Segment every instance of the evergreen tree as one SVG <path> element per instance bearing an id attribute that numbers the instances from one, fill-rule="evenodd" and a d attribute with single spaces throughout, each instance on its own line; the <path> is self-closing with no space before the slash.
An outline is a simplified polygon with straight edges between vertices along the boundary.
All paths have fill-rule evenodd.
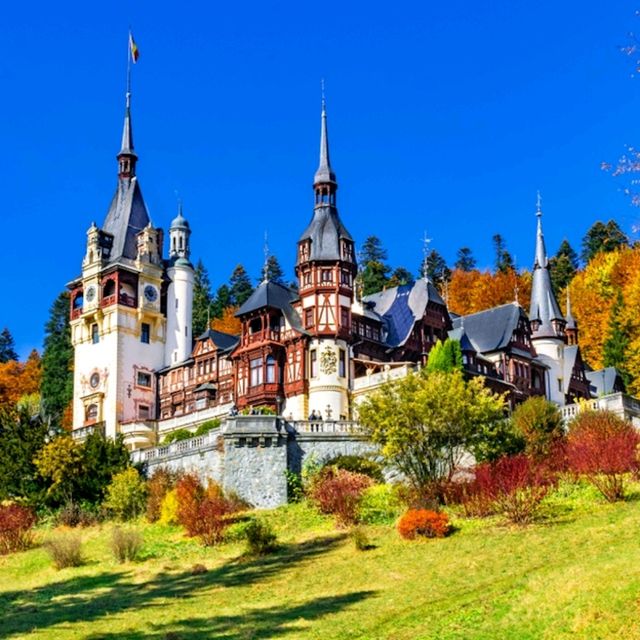
<path id="1" fill-rule="evenodd" d="M 229 289 L 232 306 L 240 306 L 250 297 L 254 290 L 251 284 L 251 281 L 244 267 L 240 264 L 238 264 L 232 273 L 229 283 Z"/>
<path id="2" fill-rule="evenodd" d="M 393 272 L 390 277 L 388 282 L 388 286 L 393 287 L 404 285 L 413 285 L 415 281 L 414 277 L 409 270 L 403 267 L 397 267 Z"/>
<path id="3" fill-rule="evenodd" d="M 197 262 L 194 274 L 193 305 L 192 328 L 192 334 L 195 338 L 199 336 L 207 329 L 207 321 L 210 311 L 210 306 L 212 302 L 211 291 L 211 286 L 208 272 L 201 259 Z"/>
<path id="4" fill-rule="evenodd" d="M 446 263 L 445 259 L 435 250 L 431 250 L 422 264 L 419 273 L 420 277 L 427 277 L 434 283 L 439 284 L 450 281 L 451 276 L 451 272 Z"/>
<path id="5" fill-rule="evenodd" d="M 467 247 L 461 247 L 457 252 L 457 259 L 454 265 L 454 268 L 465 272 L 469 272 L 473 270 L 476 266 L 476 261 L 472 254 L 471 249 Z"/>
<path id="6" fill-rule="evenodd" d="M 632 379 L 626 368 L 626 361 L 628 354 L 628 349 L 631 339 L 630 328 L 624 318 L 624 300 L 621 292 L 619 289 L 616 300 L 611 310 L 607 335 L 603 345 L 603 363 L 605 367 L 611 366 L 616 368 L 620 373 L 626 387 Z"/>
<path id="7" fill-rule="evenodd" d="M 553 287 L 556 294 L 566 288 L 577 272 L 578 268 L 578 256 L 565 238 L 561 244 L 555 256 L 549 260 L 550 275 Z"/>
<path id="8" fill-rule="evenodd" d="M 5 363 L 11 360 L 18 361 L 18 356 L 15 350 L 15 344 L 12 335 L 6 326 L 0 333 L 0 363 Z"/>
<path id="9" fill-rule="evenodd" d="M 232 305 L 229 287 L 225 283 L 218 288 L 211 309 L 211 317 L 220 319 L 222 318 L 225 310 Z"/>
<path id="10" fill-rule="evenodd" d="M 270 255 L 267 260 L 266 265 L 266 279 L 274 283 L 280 284 L 284 284 L 284 273 L 282 269 L 276 256 L 274 255 Z M 261 280 L 265 279 L 265 275 L 263 272 L 263 277 L 259 278 Z"/>
<path id="11" fill-rule="evenodd" d="M 500 234 L 495 234 L 493 237 L 493 241 L 495 253 L 495 268 L 497 272 L 506 273 L 514 269 L 514 262 L 512 257 L 506 248 L 506 243 Z"/>
<path id="12" fill-rule="evenodd" d="M 454 371 L 462 371 L 463 367 L 462 354 L 459 341 L 447 338 L 444 343 L 439 339 L 429 353 L 427 364 L 427 373 L 439 372 L 450 373 Z"/>
<path id="13" fill-rule="evenodd" d="M 586 265 L 597 253 L 604 252 L 611 252 L 623 246 L 628 246 L 629 241 L 626 235 L 624 234 L 615 220 L 610 220 L 605 224 L 600 221 L 593 224 L 584 237 L 582 243 L 582 251 L 581 258 Z"/>
<path id="14" fill-rule="evenodd" d="M 14 410 L 0 409 L 0 501 L 7 499 L 24 498 L 34 503 L 44 490 L 44 483 L 38 474 L 33 461 L 36 454 L 45 443 L 49 430 L 48 421 L 39 413 L 34 415 L 25 403 Z"/>
<path id="15" fill-rule="evenodd" d="M 45 327 L 44 351 L 42 357 L 42 376 L 40 390 L 43 405 L 46 412 L 57 424 L 61 420 L 63 413 L 72 400 L 73 392 L 73 351 L 69 321 L 69 292 L 63 291 L 55 300 L 50 310 L 50 315 Z"/>
<path id="16" fill-rule="evenodd" d="M 368 236 L 362 246 L 359 258 L 360 266 L 359 278 L 362 288 L 362 292 L 364 296 L 380 291 L 388 285 L 390 269 L 389 265 L 385 262 L 387 258 L 387 252 L 382 246 L 380 239 L 376 236 Z"/>

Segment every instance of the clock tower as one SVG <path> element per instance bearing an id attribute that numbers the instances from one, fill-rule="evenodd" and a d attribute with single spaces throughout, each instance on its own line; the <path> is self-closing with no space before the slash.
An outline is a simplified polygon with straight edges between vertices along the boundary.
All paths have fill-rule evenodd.
<path id="1" fill-rule="evenodd" d="M 137 155 L 134 150 L 129 92 L 127 94 L 121 149 L 118 154 L 118 178 L 116 190 L 103 225 L 100 229 L 93 222 L 87 233 L 87 244 L 80 277 L 71 283 L 71 332 L 74 355 L 73 429 L 99 429 L 110 437 L 116 437 L 125 423 L 156 418 L 155 371 L 164 365 L 166 323 L 164 304 L 164 266 L 162 258 L 163 233 L 151 223 L 136 174 Z M 130 442 L 133 447 L 151 444 L 143 438 L 138 442 Z"/>

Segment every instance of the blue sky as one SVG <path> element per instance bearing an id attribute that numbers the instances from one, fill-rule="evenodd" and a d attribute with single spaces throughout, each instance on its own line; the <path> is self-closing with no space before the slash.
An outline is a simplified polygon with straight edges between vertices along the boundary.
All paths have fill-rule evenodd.
<path id="1" fill-rule="evenodd" d="M 0 327 L 9 326 L 22 356 L 41 345 L 49 306 L 59 291 L 79 273 L 87 229 L 92 219 L 101 224 L 113 193 L 124 103 L 127 32 L 130 23 L 142 54 L 133 76 L 133 115 L 139 179 L 154 223 L 165 228 L 175 214 L 177 190 L 193 230 L 193 256 L 204 260 L 215 286 L 224 282 L 239 261 L 257 278 L 263 258 L 263 236 L 268 231 L 270 248 L 291 276 L 297 238 L 312 212 L 312 178 L 317 164 L 321 77 L 326 79 L 332 160 L 340 185 L 338 204 L 344 221 L 359 244 L 369 233 L 381 236 L 392 265 L 418 269 L 425 230 L 436 249 L 452 262 L 459 247 L 469 245 L 482 267 L 492 265 L 491 235 L 501 232 L 520 266 L 529 267 L 533 256 L 536 189 L 542 191 L 547 247 L 553 253 L 565 236 L 577 250 L 584 233 L 596 219 L 616 218 L 628 233 L 639 217 L 611 177 L 599 170 L 602 160 L 614 161 L 628 144 L 640 144 L 640 78 L 631 78 L 632 64 L 619 51 L 629 31 L 640 30 L 634 2 L 555 1 L 521 2 L 342 2 L 151 3 L 147 2 L 72 3 L 27 2 L 6 4 L 0 29 L 0 130 L 4 148 L 1 177 L 4 268 L 0 270 Z"/>

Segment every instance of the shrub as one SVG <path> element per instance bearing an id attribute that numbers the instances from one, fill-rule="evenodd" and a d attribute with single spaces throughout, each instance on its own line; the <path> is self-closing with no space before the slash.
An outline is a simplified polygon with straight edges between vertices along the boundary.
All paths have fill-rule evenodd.
<path id="1" fill-rule="evenodd" d="M 348 526 L 356 522 L 359 503 L 365 489 L 371 486 L 374 482 L 368 476 L 332 467 L 325 467 L 315 479 L 310 491 L 310 497 L 322 513 L 335 515 L 338 526 Z"/>
<path id="2" fill-rule="evenodd" d="M 381 483 L 385 482 L 381 464 L 375 461 L 362 456 L 352 455 L 342 455 L 331 459 L 327 462 L 325 466 L 334 466 L 338 468 L 368 476 L 376 482 Z"/>
<path id="3" fill-rule="evenodd" d="M 110 547 L 115 559 L 120 563 L 135 560 L 139 553 L 142 546 L 143 539 L 140 533 L 134 530 L 128 530 L 117 527 L 112 531 L 110 543 Z"/>
<path id="4" fill-rule="evenodd" d="M 232 521 L 227 517 L 232 511 L 230 504 L 224 497 L 213 497 L 205 496 L 198 505 L 197 520 L 195 535 L 200 539 L 204 546 L 212 546 L 222 542 L 226 528 Z"/>
<path id="5" fill-rule="evenodd" d="M 68 502 L 59 510 L 55 520 L 56 524 L 68 527 L 87 527 L 96 524 L 98 520 L 98 515 L 91 509 L 86 506 L 81 505 L 75 502 Z"/>
<path id="6" fill-rule="evenodd" d="M 374 485 L 364 490 L 358 506 L 358 520 L 363 523 L 370 524 L 386 524 L 394 521 L 400 514 L 402 507 L 398 489 L 394 485 L 383 484 L 381 485 Z"/>
<path id="7" fill-rule="evenodd" d="M 537 459 L 541 459 L 548 455 L 553 445 L 564 438 L 564 433 L 561 414 L 557 406 L 542 396 L 535 396 L 529 398 L 517 407 L 513 413 L 512 418 L 515 431 L 522 437 L 525 443 L 525 453 Z"/>
<path id="8" fill-rule="evenodd" d="M 159 522 L 164 525 L 174 525 L 179 524 L 178 515 L 178 504 L 177 491 L 172 489 L 166 493 L 162 502 L 160 513 Z"/>
<path id="9" fill-rule="evenodd" d="M 50 539 L 45 543 L 45 547 L 51 558 L 56 569 L 60 570 L 64 568 L 81 566 L 84 561 L 82 554 L 82 545 L 80 536 L 72 532 L 68 532 L 57 536 Z"/>
<path id="10" fill-rule="evenodd" d="M 366 551 L 375 548 L 371 543 L 367 534 L 364 528 L 360 526 L 357 526 L 352 529 L 351 534 L 352 539 L 354 543 L 355 549 L 359 551 Z"/>
<path id="11" fill-rule="evenodd" d="M 161 467 L 154 471 L 147 483 L 146 517 L 149 522 L 156 522 L 161 516 L 161 508 L 167 492 L 174 488 L 180 473 Z"/>
<path id="12" fill-rule="evenodd" d="M 285 471 L 285 475 L 287 487 L 287 497 L 289 503 L 299 502 L 304 498 L 304 491 L 301 474 L 295 472 L 288 469 Z"/>
<path id="13" fill-rule="evenodd" d="M 175 442 L 186 440 L 194 437 L 194 433 L 193 433 L 186 429 L 182 428 L 174 431 L 166 435 L 162 442 L 165 446 Z"/>
<path id="14" fill-rule="evenodd" d="M 583 474 L 601 493 L 610 502 L 623 499 L 625 494 L 625 473 L 639 470 L 637 451 L 640 444 L 640 435 L 631 424 L 606 411 L 587 411 L 579 414 L 570 426 L 567 447 L 567 457 L 570 469 L 578 474 Z"/>
<path id="15" fill-rule="evenodd" d="M 547 468 L 523 454 L 506 456 L 493 463 L 482 463 L 475 468 L 475 478 L 472 482 L 461 485 L 459 491 L 459 497 L 467 516 L 485 516 L 500 511 L 513 523 L 523 524 L 533 521 L 538 514 L 540 505 L 547 493 L 549 486 L 555 483 L 555 475 Z"/>
<path id="16" fill-rule="evenodd" d="M 399 534 L 406 539 L 414 539 L 418 536 L 429 538 L 442 538 L 449 534 L 451 530 L 451 526 L 447 514 L 443 512 L 438 512 L 424 509 L 408 510 L 400 519 L 397 526 Z"/>
<path id="17" fill-rule="evenodd" d="M 135 468 L 131 467 L 113 476 L 111 484 L 107 488 L 107 494 L 104 506 L 117 518 L 123 520 L 129 520 L 136 517 L 142 513 L 145 507 L 146 493 L 146 483 Z"/>
<path id="18" fill-rule="evenodd" d="M 220 427 L 221 423 L 220 419 L 215 419 L 209 420 L 205 422 L 198 426 L 198 427 L 193 435 L 198 436 L 204 435 L 210 431 L 216 429 Z"/>
<path id="19" fill-rule="evenodd" d="M 191 537 L 197 535 L 198 525 L 198 517 L 199 505 L 204 497 L 204 489 L 198 477 L 194 473 L 189 473 L 180 478 L 176 484 L 177 512 L 177 520 L 187 530 L 187 535 Z"/>
<path id="20" fill-rule="evenodd" d="M 256 556 L 265 555 L 274 551 L 277 549 L 277 537 L 275 533 L 269 525 L 256 519 L 252 518 L 247 524 L 244 529 L 249 554 Z"/>
<path id="21" fill-rule="evenodd" d="M 0 505 L 0 555 L 6 554 L 27 549 L 32 545 L 33 539 L 32 529 L 37 520 L 35 513 L 29 508 L 13 503 L 4 505 Z"/>

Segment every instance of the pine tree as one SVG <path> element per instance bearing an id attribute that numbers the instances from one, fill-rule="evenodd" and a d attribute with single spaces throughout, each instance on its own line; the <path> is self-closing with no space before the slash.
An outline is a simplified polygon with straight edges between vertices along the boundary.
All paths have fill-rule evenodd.
<path id="1" fill-rule="evenodd" d="M 626 387 L 632 379 L 626 368 L 626 361 L 628 354 L 628 349 L 631 338 L 628 323 L 624 321 L 624 302 L 622 293 L 619 289 L 614 305 L 611 309 L 608 331 L 603 346 L 603 363 L 605 367 L 614 367 L 619 371 Z"/>
<path id="2" fill-rule="evenodd" d="M 382 246 L 381 240 L 377 236 L 371 235 L 366 238 L 362 246 L 360 253 L 360 260 L 363 265 L 365 265 L 370 262 L 375 262 L 384 263 L 387 259 L 387 251 Z"/>
<path id="3" fill-rule="evenodd" d="M 253 288 L 249 277 L 244 267 L 240 264 L 238 264 L 232 273 L 229 283 L 229 289 L 231 300 L 231 305 L 240 307 L 253 293 Z"/>
<path id="4" fill-rule="evenodd" d="M 422 264 L 419 273 L 420 277 L 428 277 L 434 284 L 439 284 L 450 281 L 451 276 L 451 271 L 448 267 L 444 258 L 435 250 L 431 250 Z"/>
<path id="5" fill-rule="evenodd" d="M 212 302 L 210 281 L 208 272 L 202 261 L 198 260 L 195 270 L 194 275 L 193 304 L 192 329 L 192 334 L 195 338 L 199 336 L 207 329 L 207 321 L 210 311 L 210 306 Z"/>
<path id="6" fill-rule="evenodd" d="M 226 309 L 231 306 L 231 296 L 229 288 L 225 283 L 218 288 L 211 309 L 211 318 L 222 318 L 225 310 Z"/>
<path id="7" fill-rule="evenodd" d="M 42 377 L 40 391 L 43 405 L 46 412 L 57 424 L 61 420 L 63 413 L 71 401 L 73 394 L 73 351 L 69 321 L 69 292 L 63 291 L 55 300 L 50 310 L 50 315 L 45 327 L 44 351 L 42 357 Z"/>
<path id="8" fill-rule="evenodd" d="M 556 294 L 566 288 L 577 272 L 578 268 L 578 256 L 565 238 L 561 244 L 555 256 L 549 260 L 549 266 L 551 279 L 553 288 Z"/>
<path id="9" fill-rule="evenodd" d="M 454 268 L 465 272 L 469 272 L 476 268 L 476 261 L 472 254 L 471 249 L 467 247 L 461 247 L 457 252 L 457 259 L 454 265 Z"/>
<path id="10" fill-rule="evenodd" d="M 282 269 L 276 256 L 274 255 L 270 255 L 267 260 L 266 265 L 266 278 L 271 282 L 279 284 L 284 284 L 284 273 Z M 263 273 L 260 279 L 261 280 L 265 279 L 265 274 Z"/>
<path id="11" fill-rule="evenodd" d="M 393 287 L 404 285 L 414 285 L 415 279 L 413 275 L 410 271 L 403 267 L 397 267 L 393 272 L 390 277 L 388 282 L 388 286 Z"/>
<path id="12" fill-rule="evenodd" d="M 582 243 L 582 252 L 581 257 L 585 265 L 592 260 L 595 255 L 601 252 L 611 252 L 621 247 L 629 245 L 629 241 L 626 235 L 624 234 L 615 220 L 610 220 L 605 224 L 599 221 L 593 224 L 584 237 Z"/>
<path id="13" fill-rule="evenodd" d="M 506 273 L 514 269 L 514 262 L 512 256 L 507 250 L 505 241 L 500 234 L 495 234 L 493 237 L 493 241 L 495 253 L 495 268 L 497 272 Z"/>
<path id="14" fill-rule="evenodd" d="M 15 350 L 15 345 L 13 337 L 8 328 L 6 326 L 0 333 L 0 363 L 5 363 L 11 360 L 18 361 L 18 356 Z"/>

